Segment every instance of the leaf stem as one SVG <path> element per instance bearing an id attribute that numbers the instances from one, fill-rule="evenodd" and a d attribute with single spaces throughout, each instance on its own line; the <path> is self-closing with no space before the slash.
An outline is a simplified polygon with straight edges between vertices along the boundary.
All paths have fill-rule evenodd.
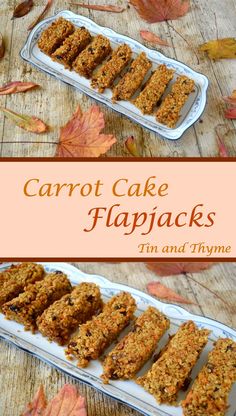
<path id="1" fill-rule="evenodd" d="M 189 274 L 185 273 L 187 274 L 184 274 L 184 275 L 195 283 L 197 284 L 212 294 L 228 307 L 231 311 L 232 308 L 231 305 L 230 305 L 219 295 L 208 287 L 206 286 L 202 283 L 193 278 L 193 276 Z"/>

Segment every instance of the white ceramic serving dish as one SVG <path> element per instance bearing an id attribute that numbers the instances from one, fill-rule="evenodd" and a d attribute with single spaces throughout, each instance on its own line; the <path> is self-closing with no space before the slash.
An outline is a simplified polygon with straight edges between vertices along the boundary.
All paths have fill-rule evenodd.
<path id="1" fill-rule="evenodd" d="M 99 377 L 102 372 L 102 367 L 100 361 L 92 361 L 90 365 L 85 369 L 79 369 L 76 365 L 76 361 L 68 361 L 65 356 L 63 347 L 58 346 L 56 343 L 52 343 L 38 333 L 34 334 L 25 331 L 21 325 L 12 321 L 7 321 L 1 313 L 0 316 L 0 337 L 29 353 L 39 358 L 69 375 L 96 388 L 100 391 L 148 416 L 182 416 L 181 407 L 172 407 L 164 405 L 158 405 L 154 398 L 133 381 L 113 381 L 108 385 L 104 385 Z M 42 263 L 48 273 L 57 270 L 61 270 L 67 274 L 74 286 L 83 281 L 93 282 L 99 285 L 105 301 L 121 291 L 126 291 L 130 292 L 137 302 L 138 314 L 145 310 L 148 306 L 153 306 L 157 308 L 167 315 L 171 321 L 171 327 L 167 334 L 163 337 L 158 350 L 167 342 L 168 334 L 173 334 L 184 321 L 193 320 L 200 327 L 208 328 L 211 332 L 209 343 L 204 350 L 192 374 L 193 379 L 197 374 L 207 359 L 207 354 L 212 347 L 214 341 L 220 337 L 228 337 L 236 341 L 236 331 L 216 321 L 200 316 L 191 314 L 182 308 L 176 305 L 163 303 L 145 293 L 125 285 L 113 283 L 101 276 L 85 274 L 78 269 L 67 263 Z M 226 416 L 236 416 L 236 384 L 230 396 L 230 406 Z M 151 359 L 141 371 L 139 374 L 143 374 L 151 365 Z M 3 264 L 0 268 L 0 273 L 7 266 Z M 178 399 L 182 399 L 186 393 L 181 393 Z"/>
<path id="2" fill-rule="evenodd" d="M 61 11 L 57 15 L 42 21 L 31 32 L 21 52 L 21 57 L 25 60 L 39 69 L 76 88 L 80 91 L 111 108 L 119 113 L 128 117 L 135 122 L 167 139 L 175 140 L 181 137 L 185 131 L 199 119 L 205 108 L 207 96 L 208 80 L 204 75 L 193 70 L 186 65 L 173 59 L 168 58 L 159 52 L 146 47 L 137 41 L 126 36 L 119 34 L 108 28 L 102 27 L 98 25 L 93 21 L 83 16 L 75 14 L 70 11 Z M 165 64 L 176 71 L 175 80 L 177 75 L 186 75 L 194 80 L 196 84 L 195 92 L 190 97 L 183 109 L 181 117 L 176 127 L 172 129 L 158 123 L 154 116 L 143 115 L 140 110 L 131 103 L 126 101 L 121 101 L 113 104 L 111 98 L 112 94 L 111 90 L 107 90 L 102 94 L 91 88 L 90 81 L 80 76 L 73 71 L 66 70 L 61 64 L 53 62 L 50 58 L 41 52 L 37 46 L 37 42 L 41 33 L 60 15 L 71 21 L 76 26 L 85 26 L 93 35 L 102 34 L 109 38 L 113 47 L 123 43 L 127 44 L 131 47 L 134 56 L 144 51 L 153 64 L 152 70 L 161 64 Z M 173 80 L 165 93 L 169 92 Z"/>

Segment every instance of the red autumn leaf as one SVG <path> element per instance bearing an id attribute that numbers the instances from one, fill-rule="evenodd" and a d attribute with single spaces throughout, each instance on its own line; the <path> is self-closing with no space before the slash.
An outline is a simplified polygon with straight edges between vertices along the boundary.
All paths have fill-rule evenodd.
<path id="1" fill-rule="evenodd" d="M 5 53 L 5 44 L 4 39 L 0 31 L 0 59 L 2 59 L 4 57 Z"/>
<path id="2" fill-rule="evenodd" d="M 130 136 L 126 139 L 125 144 L 126 148 L 131 155 L 135 157 L 141 157 L 141 156 L 138 150 L 136 140 L 133 136 Z"/>
<path id="3" fill-rule="evenodd" d="M 33 397 L 33 401 L 29 403 L 26 407 L 25 411 L 23 412 L 22 416 L 43 416 L 44 414 L 44 409 L 45 411 L 47 405 L 47 401 L 45 395 L 43 386 L 41 385 L 34 398 Z"/>
<path id="4" fill-rule="evenodd" d="M 190 5 L 189 0 L 130 0 L 130 2 L 135 8 L 141 17 L 145 20 L 150 23 L 160 22 L 164 21 L 177 19 L 183 16 L 188 12 Z"/>
<path id="5" fill-rule="evenodd" d="M 191 273 L 197 273 L 210 268 L 215 263 L 207 262 L 190 262 L 192 263 L 184 262 L 175 262 L 171 263 L 166 262 L 162 263 L 147 263 L 147 268 L 155 273 L 159 276 L 164 277 L 168 276 L 184 274 Z"/>
<path id="6" fill-rule="evenodd" d="M 140 33 L 141 37 L 146 41 L 163 46 L 169 46 L 167 42 L 168 41 L 166 41 L 162 39 L 158 36 L 151 32 L 147 30 L 141 30 Z"/>
<path id="7" fill-rule="evenodd" d="M 151 281 L 153 282 L 149 282 L 147 286 L 147 290 L 150 295 L 158 297 L 158 298 L 163 300 L 167 300 L 171 302 L 176 302 L 184 304 L 194 304 L 193 302 L 183 297 L 164 285 L 159 282 L 155 281 Z"/>
<path id="8" fill-rule="evenodd" d="M 6 84 L 2 87 L 0 87 L 0 95 L 7 95 L 16 93 L 20 93 L 25 92 L 32 89 L 39 87 L 39 85 L 31 82 L 27 82 L 15 81 Z"/>
<path id="9" fill-rule="evenodd" d="M 224 142 L 224 135 L 227 134 L 228 130 L 228 129 L 225 125 L 221 124 L 220 124 L 215 127 L 215 130 L 217 138 L 217 143 L 219 151 L 219 156 L 222 157 L 228 157 L 229 155 L 229 154 Z"/>
<path id="10" fill-rule="evenodd" d="M 24 115 L 16 113 L 8 109 L 1 107 L 0 106 L 0 110 L 4 113 L 6 117 L 12 121 L 19 127 L 27 131 L 34 133 L 40 134 L 45 132 L 48 130 L 48 126 L 41 120 L 33 116 Z"/>
<path id="11" fill-rule="evenodd" d="M 227 111 L 226 109 L 225 115 L 226 119 L 236 119 L 236 107 L 234 108 L 229 108 Z"/>
<path id="12" fill-rule="evenodd" d="M 52 6 L 53 0 L 48 0 L 46 5 L 41 13 L 33 22 L 28 28 L 28 30 L 32 30 L 43 18 L 46 14 L 47 12 L 50 8 Z"/>
<path id="13" fill-rule="evenodd" d="M 13 15 L 13 18 L 19 18 L 24 16 L 28 14 L 31 10 L 33 6 L 34 5 L 33 0 L 26 0 L 22 2 L 15 7 Z"/>
<path id="14" fill-rule="evenodd" d="M 98 106 L 94 105 L 86 112 L 83 114 L 79 106 L 72 118 L 65 126 L 61 128 L 60 140 L 57 151 L 56 156 L 61 157 L 98 157 L 101 155 L 106 153 L 116 141 L 116 138 L 112 135 L 101 134 L 100 132 L 104 129 L 105 125 L 104 115 Z"/>
<path id="15" fill-rule="evenodd" d="M 225 110 L 225 117 L 228 119 L 236 119 L 236 90 L 234 90 L 231 96 L 227 97 L 223 97 L 223 101 L 224 100 L 226 104 L 229 104 L 229 108 Z"/>
<path id="16" fill-rule="evenodd" d="M 43 415 L 44 416 L 87 416 L 86 406 L 85 399 L 78 394 L 76 387 L 72 385 L 66 384 L 59 392 L 49 403 Z"/>
<path id="17" fill-rule="evenodd" d="M 126 8 L 117 6 L 109 5 L 92 5 L 80 3 L 71 2 L 70 4 L 72 5 L 81 7 L 86 8 L 91 10 L 102 11 L 110 12 L 119 13 L 123 12 L 125 9 Z"/>

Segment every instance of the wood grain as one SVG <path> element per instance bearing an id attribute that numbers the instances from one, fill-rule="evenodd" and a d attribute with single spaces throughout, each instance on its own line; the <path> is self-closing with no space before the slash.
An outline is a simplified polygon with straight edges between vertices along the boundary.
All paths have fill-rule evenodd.
<path id="1" fill-rule="evenodd" d="M 236 21 L 235 17 L 236 5 L 235 0 L 225 0 L 223 8 L 219 0 L 199 0 L 191 1 L 191 10 L 185 17 L 174 21 L 150 25 L 140 19 L 133 7 L 129 7 L 126 11 L 120 14 L 107 13 L 85 9 L 70 5 L 70 0 L 57 0 L 50 11 L 50 15 L 63 9 L 68 9 L 93 19 L 102 26 L 109 26 L 116 31 L 134 38 L 140 41 L 139 29 L 150 29 L 154 32 L 168 41 L 171 47 L 159 49 L 165 54 L 184 62 L 196 70 L 205 74 L 210 79 L 210 84 L 207 108 L 201 120 L 188 130 L 180 140 L 174 142 L 163 139 L 103 106 L 106 119 L 106 132 L 114 134 L 117 138 L 117 144 L 108 152 L 107 156 L 129 156 L 124 147 L 125 138 L 132 134 L 137 138 L 138 145 L 142 156 L 184 157 L 189 156 L 218 156 L 218 150 L 214 128 L 217 124 L 224 123 L 231 130 L 224 140 L 231 156 L 236 156 L 236 122 L 224 120 L 224 105 L 221 99 L 221 95 L 229 95 L 235 87 L 236 60 L 225 60 L 214 62 L 197 52 L 198 45 L 208 40 L 215 39 L 218 33 L 219 37 L 235 36 L 236 30 Z M 26 94 L 4 97 L 0 97 L 0 105 L 6 106 L 12 110 L 40 117 L 52 127 L 50 133 L 39 136 L 34 136 L 16 127 L 0 114 L 0 153 L 2 157 L 21 156 L 49 157 L 55 155 L 55 146 L 49 143 L 57 141 L 59 136 L 59 127 L 68 120 L 79 103 L 84 111 L 94 102 L 74 89 L 61 83 L 38 71 L 22 61 L 19 56 L 19 51 L 25 42 L 29 25 L 42 9 L 42 1 L 34 1 L 35 5 L 31 13 L 23 18 L 11 20 L 13 9 L 17 2 L 12 0 L 0 0 L 0 16 L 1 22 L 0 29 L 6 39 L 7 49 L 6 56 L 0 63 L 0 84 L 12 80 L 33 81 L 42 85 L 41 90 L 33 91 Z M 113 4 L 121 6 L 127 6 L 127 0 L 102 0 L 103 4 Z M 90 0 L 86 3 L 95 4 L 102 3 L 95 0 Z M 21 144 L 25 141 L 31 144 Z M 46 144 L 39 144 L 42 140 Z"/>
<path id="2" fill-rule="evenodd" d="M 53 397 L 61 386 L 68 382 L 77 384 L 81 394 L 86 396 L 88 404 L 88 416 L 125 416 L 130 415 L 139 416 L 139 413 L 130 409 L 126 406 L 122 405 L 98 392 L 94 389 L 74 380 L 37 359 L 9 345 L 3 341 L 0 341 L 0 365 L 1 371 L 0 386 L 0 416 L 18 416 L 26 404 L 30 400 L 40 384 L 44 384 L 49 398 Z M 165 278 L 165 284 L 179 293 L 193 300 L 197 304 L 184 307 L 191 312 L 210 317 L 220 321 L 232 327 L 236 327 L 236 263 L 221 263 L 214 266 L 208 271 L 193 275 L 194 279 L 222 296 L 229 305 L 228 307 L 198 284 L 191 281 L 189 277 L 179 276 Z M 118 264 L 106 263 L 74 263 L 75 266 L 88 273 L 102 275 L 115 282 L 122 283 L 144 290 L 149 281 L 158 278 L 141 263 L 122 263 Z"/>

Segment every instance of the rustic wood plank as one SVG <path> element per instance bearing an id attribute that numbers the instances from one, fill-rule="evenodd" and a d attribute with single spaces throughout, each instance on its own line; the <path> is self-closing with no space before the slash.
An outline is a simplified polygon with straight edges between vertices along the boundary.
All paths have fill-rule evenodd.
<path id="1" fill-rule="evenodd" d="M 129 156 L 124 147 L 125 138 L 132 134 L 137 138 L 140 151 L 143 156 L 171 156 L 175 157 L 194 156 L 217 156 L 218 152 L 216 141 L 215 128 L 217 124 L 224 123 L 231 131 L 225 138 L 227 147 L 233 157 L 236 153 L 236 123 L 224 119 L 224 105 L 221 99 L 221 95 L 229 95 L 235 87 L 236 60 L 224 60 L 216 62 L 212 62 L 205 56 L 198 53 L 199 64 L 195 54 L 198 45 L 217 36 L 217 30 L 215 26 L 215 18 L 217 23 L 219 37 L 233 36 L 236 30 L 235 13 L 235 0 L 226 0 L 224 7 L 219 6 L 218 0 L 199 0 L 192 2 L 190 11 L 184 18 L 166 23 L 149 25 L 139 18 L 133 7 L 129 7 L 123 14 L 111 14 L 70 6 L 69 1 L 61 0 L 56 2 L 49 13 L 52 14 L 66 8 L 95 20 L 98 24 L 111 27 L 119 32 L 140 40 L 139 30 L 143 28 L 151 30 L 169 41 L 171 48 L 157 48 L 167 55 L 179 59 L 198 71 L 207 75 L 210 80 L 210 85 L 207 108 L 201 120 L 188 130 L 182 138 L 175 142 L 160 139 L 157 135 L 146 130 L 102 105 L 106 119 L 106 132 L 113 133 L 118 139 L 117 144 L 108 152 L 107 156 Z M 43 89 L 22 95 L 17 95 L 10 97 L 1 97 L 0 103 L 16 111 L 33 114 L 45 120 L 51 127 L 51 131 L 47 134 L 40 136 L 35 136 L 15 127 L 0 115 L 0 141 L 4 142 L 1 148 L 1 156 L 53 156 L 55 152 L 55 145 L 49 144 L 58 140 L 59 132 L 59 126 L 66 122 L 79 103 L 84 111 L 92 104 L 93 100 L 86 97 L 69 87 L 51 78 L 22 62 L 19 56 L 19 50 L 24 43 L 27 35 L 27 27 L 42 8 L 41 1 L 35 1 L 35 6 L 28 16 L 14 21 L 10 21 L 15 1 L 0 0 L 0 6 L 1 27 L 7 39 L 8 52 L 4 60 L 0 61 L 0 83 L 10 80 L 20 79 L 25 81 L 32 80 L 42 85 Z M 123 5 L 127 5 L 126 0 L 104 0 L 103 3 Z M 90 0 L 90 4 L 98 4 L 97 0 Z M 34 142 L 31 144 L 21 144 L 22 141 Z"/>
<path id="2" fill-rule="evenodd" d="M 134 411 L 99 393 L 94 389 L 74 380 L 37 359 L 9 345 L 3 341 L 0 341 L 0 365 L 2 377 L 0 387 L 0 414 L 8 416 L 14 416 L 23 410 L 25 403 L 29 401 L 40 384 L 43 383 L 49 397 L 55 395 L 59 388 L 68 382 L 77 384 L 82 394 L 86 396 L 88 404 L 88 416 L 95 416 L 139 416 L 138 412 Z M 211 317 L 232 327 L 236 327 L 236 313 L 235 309 L 236 299 L 236 263 L 221 263 L 213 266 L 210 270 L 187 277 L 181 276 L 169 277 L 165 279 L 165 284 L 193 301 L 197 304 L 184 307 L 191 312 Z M 122 283 L 144 290 L 148 281 L 159 278 L 140 263 L 122 263 L 118 264 L 106 263 L 74 263 L 75 266 L 88 273 L 102 275 L 115 282 Z M 192 282 L 191 277 L 200 283 L 219 294 L 231 307 L 227 308 L 222 302 L 196 283 Z"/>

